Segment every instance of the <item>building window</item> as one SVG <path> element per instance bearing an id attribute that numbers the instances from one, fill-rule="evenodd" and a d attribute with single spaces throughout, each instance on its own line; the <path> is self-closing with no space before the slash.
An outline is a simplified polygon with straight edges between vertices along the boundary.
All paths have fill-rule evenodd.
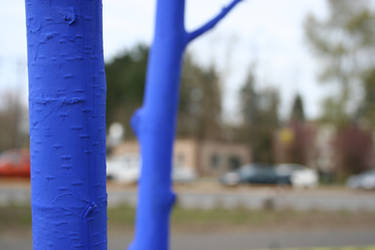
<path id="1" fill-rule="evenodd" d="M 216 169 L 219 167 L 220 163 L 220 156 L 218 154 L 214 153 L 211 157 L 211 165 L 210 163 L 211 168 Z"/>
<path id="2" fill-rule="evenodd" d="M 241 160 L 239 156 L 237 155 L 231 155 L 228 159 L 228 163 L 230 171 L 231 170 L 235 170 L 239 168 L 241 164 Z"/>

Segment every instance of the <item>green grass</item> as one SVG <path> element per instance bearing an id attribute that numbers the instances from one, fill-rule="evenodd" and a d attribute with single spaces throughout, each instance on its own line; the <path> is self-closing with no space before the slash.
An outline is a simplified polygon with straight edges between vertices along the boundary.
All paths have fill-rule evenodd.
<path id="1" fill-rule="evenodd" d="M 368 226 L 372 227 L 375 226 L 375 213 L 368 213 L 364 212 L 356 213 L 343 211 L 339 212 L 332 212 L 310 211 L 303 212 L 290 210 L 283 210 L 279 211 L 271 210 L 248 210 L 243 208 L 239 208 L 231 210 L 223 209 L 204 210 L 200 209 L 184 209 L 178 206 L 173 209 L 171 217 L 172 230 L 183 231 L 188 231 L 192 232 L 210 230 L 210 231 L 231 230 L 244 230 L 283 229 L 318 228 Z M 108 224 L 112 227 L 133 228 L 135 212 L 134 209 L 128 206 L 115 207 L 108 210 Z"/>
<path id="2" fill-rule="evenodd" d="M 109 225 L 125 227 L 129 229 L 133 228 L 134 222 L 135 213 L 135 209 L 127 205 L 123 205 L 115 208 L 108 208 L 108 223 Z"/>
<path id="3" fill-rule="evenodd" d="M 172 228 L 175 230 L 219 230 L 230 230 L 235 229 L 258 230 L 264 228 L 280 229 L 287 228 L 319 228 L 330 227 L 375 226 L 375 213 L 328 212 L 314 211 L 305 212 L 301 212 L 289 210 L 278 211 L 270 210 L 249 210 L 238 208 L 233 210 L 219 209 L 210 210 L 190 209 L 184 209 L 178 206 L 173 209 L 171 218 Z M 17 206 L 9 206 L 7 207 L 0 207 L 0 230 L 5 230 L 10 227 L 31 227 L 31 210 L 29 207 Z M 114 208 L 108 208 L 108 224 L 112 228 L 132 229 L 134 224 L 135 209 L 129 206 L 125 205 Z"/>
<path id="4" fill-rule="evenodd" d="M 0 207 L 0 230 L 2 230 L 6 229 L 10 227 L 27 227 L 31 225 L 31 211 L 30 207 L 12 205 L 10 206 L 4 207 Z"/>
<path id="5" fill-rule="evenodd" d="M 190 226 L 194 225 L 199 226 L 232 225 L 260 225 L 277 223 L 286 219 L 303 217 L 306 213 L 302 213 L 293 211 L 270 211 L 248 210 L 239 208 L 234 210 L 220 209 L 207 210 L 197 209 L 184 209 L 178 206 L 173 209 L 171 217 L 171 224 L 177 226 Z M 133 208 L 124 205 L 116 208 L 110 208 L 108 211 L 108 223 L 112 225 L 133 225 L 135 213 Z"/>

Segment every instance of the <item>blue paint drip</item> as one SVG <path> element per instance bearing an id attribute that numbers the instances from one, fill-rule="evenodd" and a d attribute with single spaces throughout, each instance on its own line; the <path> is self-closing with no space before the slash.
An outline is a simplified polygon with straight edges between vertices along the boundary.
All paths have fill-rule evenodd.
<path id="1" fill-rule="evenodd" d="M 78 249 L 107 250 L 107 209 L 105 151 L 105 107 L 106 91 L 102 45 L 102 8 L 100 0 L 86 1 L 67 0 L 57 1 L 26 0 L 28 51 L 29 89 L 31 170 L 33 233 L 33 250 L 57 250 Z"/>

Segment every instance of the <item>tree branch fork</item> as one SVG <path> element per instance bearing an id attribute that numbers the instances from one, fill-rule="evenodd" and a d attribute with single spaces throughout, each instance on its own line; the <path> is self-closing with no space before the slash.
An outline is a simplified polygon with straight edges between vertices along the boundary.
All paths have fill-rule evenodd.
<path id="1" fill-rule="evenodd" d="M 210 20 L 195 30 L 194 30 L 190 32 L 186 32 L 186 45 L 188 44 L 197 38 L 210 30 L 216 26 L 233 8 L 239 3 L 243 1 L 244 0 L 232 0 L 232 2 L 226 6 L 222 8 L 221 12 L 220 12 Z"/>

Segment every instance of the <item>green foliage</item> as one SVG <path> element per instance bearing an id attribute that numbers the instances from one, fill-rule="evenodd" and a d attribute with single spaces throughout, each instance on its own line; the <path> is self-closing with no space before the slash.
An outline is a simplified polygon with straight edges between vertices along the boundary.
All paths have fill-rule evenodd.
<path id="1" fill-rule="evenodd" d="M 357 116 L 349 108 L 349 103 L 353 101 L 353 97 L 354 90 L 365 90 L 364 82 L 364 78 L 368 70 L 375 67 L 372 56 L 375 51 L 375 14 L 371 6 L 371 2 L 367 0 L 360 0 L 356 1 L 348 0 L 327 0 L 328 6 L 330 11 L 329 16 L 325 19 L 319 20 L 315 17 L 311 15 L 307 18 L 305 25 L 306 34 L 309 43 L 314 51 L 321 60 L 321 69 L 320 80 L 327 82 L 335 82 L 340 88 L 338 95 L 330 97 L 324 104 L 324 109 L 323 120 L 331 122 L 341 126 L 350 122 L 350 116 Z M 358 111 L 354 108 L 354 112 Z"/>
<path id="2" fill-rule="evenodd" d="M 214 66 L 212 65 L 207 69 L 198 66 L 193 60 L 191 54 L 187 54 L 185 57 L 181 83 L 179 114 L 179 123 L 177 132 L 179 136 L 186 137 L 194 137 L 200 139 L 213 139 L 220 136 L 221 110 L 221 88 L 219 80 L 219 76 Z"/>
<path id="3" fill-rule="evenodd" d="M 360 0 L 356 1 L 346 0 L 327 0 L 330 12 L 326 19 L 319 20 L 312 15 L 307 19 L 305 27 L 308 40 L 313 49 L 321 60 L 321 80 L 338 84 L 340 90 L 337 95 L 328 97 L 323 103 L 323 110 L 322 121 L 333 123 L 338 130 L 334 144 L 336 169 L 343 175 L 358 173 L 368 168 L 372 152 L 372 132 L 365 130 L 363 124 L 370 128 L 375 129 L 375 62 L 373 58 L 375 51 L 375 14 L 374 7 L 369 0 Z M 360 99 L 354 94 L 362 92 Z"/>
<path id="4" fill-rule="evenodd" d="M 366 122 L 367 122 L 372 129 L 375 129 L 375 68 L 365 73 L 363 78 L 364 84 L 364 99 L 362 103 L 362 106 L 360 110 L 361 114 Z"/>
<path id="5" fill-rule="evenodd" d="M 220 136 L 221 108 L 221 91 L 218 73 L 213 65 L 207 69 L 201 67 L 193 61 L 192 56 L 188 54 L 185 57 L 182 75 L 180 92 L 179 119 L 177 131 L 177 135 L 181 137 L 194 137 L 200 139 L 214 138 Z M 129 122 L 134 111 L 142 105 L 144 91 L 147 62 L 149 48 L 144 45 L 139 45 L 126 51 L 106 65 L 106 70 L 108 89 L 107 122 L 109 124 L 116 121 L 121 123 L 125 128 L 127 138 L 133 135 Z"/>
<path id="6" fill-rule="evenodd" d="M 324 123 L 334 123 L 337 127 L 341 127 L 346 125 L 348 122 L 350 118 L 349 118 L 348 114 L 345 113 L 340 102 L 339 103 L 335 97 L 326 97 L 328 98 L 324 99 L 322 104 L 323 106 L 323 113 L 320 118 L 320 121 Z"/>
<path id="7" fill-rule="evenodd" d="M 122 55 L 118 56 L 106 65 L 107 91 L 107 123 L 110 124 L 113 122 L 120 122 L 125 128 L 127 136 L 131 130 L 129 122 L 131 116 L 136 109 L 141 106 L 143 98 L 146 70 L 148 55 L 148 48 L 144 45 L 138 45 L 132 49 L 125 51 Z"/>

